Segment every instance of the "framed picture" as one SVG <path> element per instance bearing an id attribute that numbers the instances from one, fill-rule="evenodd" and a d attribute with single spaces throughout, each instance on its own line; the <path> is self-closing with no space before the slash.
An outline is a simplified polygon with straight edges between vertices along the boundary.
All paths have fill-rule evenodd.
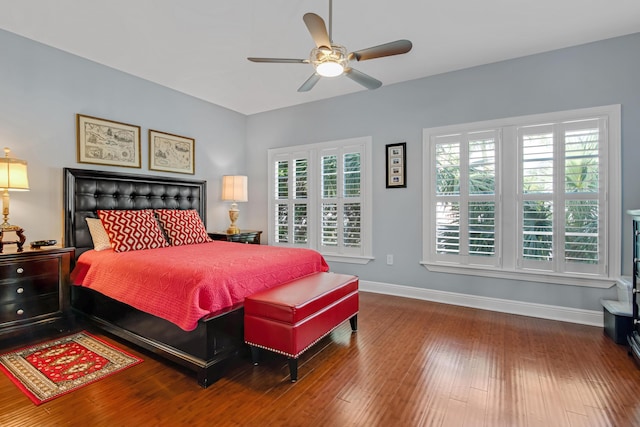
<path id="1" fill-rule="evenodd" d="M 149 130 L 149 170 L 173 172 L 191 174 L 195 174 L 195 165 L 194 152 L 195 140 L 191 138 L 170 134 L 153 130 Z"/>
<path id="2" fill-rule="evenodd" d="M 77 114 L 77 163 L 88 163 L 137 168 L 141 167 L 140 127 L 139 126 Z"/>
<path id="3" fill-rule="evenodd" d="M 386 144 L 386 188 L 406 188 L 406 143 L 398 143 L 394 144 Z"/>

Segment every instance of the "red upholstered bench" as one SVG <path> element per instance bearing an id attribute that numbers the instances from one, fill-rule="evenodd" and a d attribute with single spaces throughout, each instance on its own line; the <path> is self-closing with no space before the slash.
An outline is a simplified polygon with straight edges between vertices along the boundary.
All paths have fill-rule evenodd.
<path id="1" fill-rule="evenodd" d="M 245 342 L 251 347 L 253 362 L 258 363 L 259 349 L 265 349 L 288 356 L 291 381 L 297 381 L 297 359 L 302 353 L 349 318 L 353 332 L 357 330 L 357 315 L 359 307 L 358 292 L 358 276 L 322 272 L 310 275 L 247 297 L 244 303 L 244 332 Z"/>

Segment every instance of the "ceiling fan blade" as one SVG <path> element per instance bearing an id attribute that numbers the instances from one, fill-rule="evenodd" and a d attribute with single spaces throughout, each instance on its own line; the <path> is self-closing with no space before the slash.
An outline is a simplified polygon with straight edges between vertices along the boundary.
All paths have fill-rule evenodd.
<path id="1" fill-rule="evenodd" d="M 347 68 L 344 73 L 347 77 L 360 84 L 368 89 L 375 89 L 379 88 L 382 84 L 382 82 L 370 76 L 352 68 Z"/>
<path id="2" fill-rule="evenodd" d="M 246 58 L 250 61 L 254 62 L 263 63 L 301 63 L 308 64 L 310 60 L 306 59 L 298 59 L 276 58 L 265 58 L 251 57 Z"/>
<path id="3" fill-rule="evenodd" d="M 412 49 L 412 43 L 408 40 L 398 40 L 396 41 L 387 43 L 353 52 L 350 55 L 350 59 L 354 58 L 358 61 L 366 60 L 389 56 L 407 53 Z"/>
<path id="4" fill-rule="evenodd" d="M 321 77 L 319 74 L 315 73 L 309 77 L 302 85 L 298 90 L 298 92 L 306 92 L 312 89 L 315 85 L 320 79 Z"/>
<path id="5" fill-rule="evenodd" d="M 313 13 L 307 13 L 302 17 L 315 43 L 318 48 L 324 47 L 329 48 L 331 47 L 331 42 L 324 20 L 319 16 Z"/>

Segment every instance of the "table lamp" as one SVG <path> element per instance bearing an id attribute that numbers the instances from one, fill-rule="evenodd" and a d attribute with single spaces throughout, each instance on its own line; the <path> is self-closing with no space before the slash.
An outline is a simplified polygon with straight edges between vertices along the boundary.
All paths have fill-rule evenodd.
<path id="1" fill-rule="evenodd" d="M 237 234 L 241 232 L 235 224 L 239 216 L 239 211 L 237 206 L 237 202 L 248 202 L 248 187 L 247 183 L 248 181 L 247 176 L 224 175 L 222 182 L 222 200 L 232 202 L 229 212 L 229 216 L 231 223 L 227 230 L 227 234 Z"/>
<path id="2" fill-rule="evenodd" d="M 2 190 L 2 204 L 3 222 L 0 226 L 0 251 L 1 253 L 3 244 L 17 244 L 18 248 L 18 252 L 22 252 L 24 243 L 26 239 L 23 233 L 24 230 L 19 226 L 9 224 L 9 208 L 10 202 L 9 195 L 9 191 L 29 191 L 27 171 L 27 162 L 25 161 L 9 157 L 10 149 L 5 147 L 5 157 L 0 159 L 0 190 Z M 15 231 L 18 241 L 4 241 L 5 233 Z"/>

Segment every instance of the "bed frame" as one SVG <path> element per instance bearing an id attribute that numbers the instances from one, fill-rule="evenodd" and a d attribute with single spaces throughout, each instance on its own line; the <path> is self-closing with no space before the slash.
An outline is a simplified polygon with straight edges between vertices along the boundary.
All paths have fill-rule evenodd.
<path id="1" fill-rule="evenodd" d="M 187 332 L 170 322 L 138 310 L 85 287 L 71 286 L 71 305 L 75 314 L 97 327 L 122 339 L 196 372 L 198 383 L 204 388 L 222 376 L 226 365 L 246 350 L 243 339 L 243 307 L 239 306 L 201 318 L 195 330 Z M 76 249 L 76 258 L 93 246 L 85 218 L 97 218 L 97 209 L 196 209 L 206 225 L 206 181 L 180 179 L 158 176 L 150 176 L 78 169 L 64 168 L 65 245 Z"/>

